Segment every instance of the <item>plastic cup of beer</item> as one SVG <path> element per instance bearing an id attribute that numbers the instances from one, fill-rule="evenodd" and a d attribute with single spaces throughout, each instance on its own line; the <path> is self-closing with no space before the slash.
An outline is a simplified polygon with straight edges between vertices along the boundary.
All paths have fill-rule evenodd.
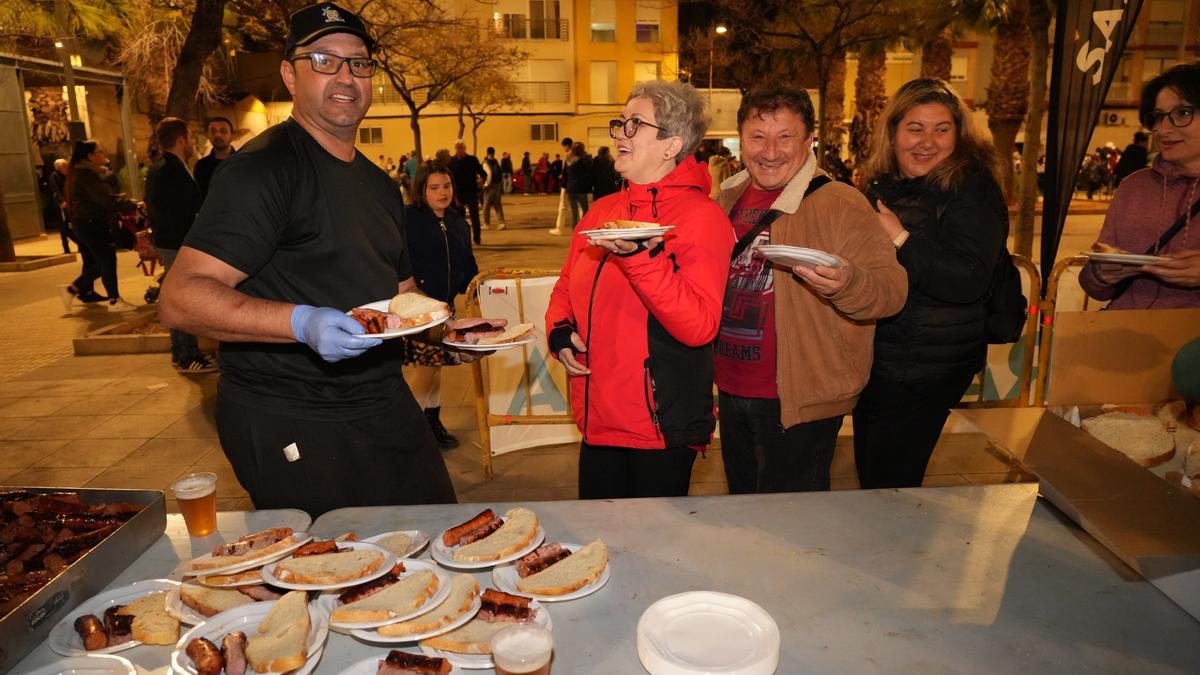
<path id="1" fill-rule="evenodd" d="M 211 534 L 216 528 L 216 504 L 215 500 L 217 476 L 209 471 L 189 474 L 177 480 L 170 486 L 176 498 L 190 536 L 201 537 Z"/>
<path id="2" fill-rule="evenodd" d="M 530 623 L 519 623 L 500 631 L 493 636 L 490 642 L 496 675 L 549 675 L 554 642 L 552 633 L 544 627 Z"/>

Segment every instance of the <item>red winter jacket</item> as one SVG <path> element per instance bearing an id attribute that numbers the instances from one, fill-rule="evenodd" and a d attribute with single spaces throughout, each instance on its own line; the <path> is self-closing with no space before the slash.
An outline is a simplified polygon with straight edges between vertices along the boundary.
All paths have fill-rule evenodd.
<path id="1" fill-rule="evenodd" d="M 732 228 L 726 214 L 708 197 L 711 181 L 708 168 L 689 156 L 657 184 L 631 185 L 596 202 L 580 223 L 576 232 L 595 228 L 612 219 L 629 219 L 673 225 L 660 248 L 621 257 L 589 244 L 587 238 L 577 233 L 551 297 L 546 319 L 552 354 L 570 332 L 578 332 L 589 349 L 575 358 L 591 369 L 591 375 L 570 377 L 572 412 L 587 444 L 645 449 L 702 445 L 709 443 L 715 422 L 712 397 L 713 377 L 712 343 L 718 331 L 733 242 Z"/>

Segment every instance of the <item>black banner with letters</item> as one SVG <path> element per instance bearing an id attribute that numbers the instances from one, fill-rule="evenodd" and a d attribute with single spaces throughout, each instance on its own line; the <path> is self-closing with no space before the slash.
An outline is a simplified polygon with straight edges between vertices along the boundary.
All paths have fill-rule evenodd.
<path id="1" fill-rule="evenodd" d="M 1044 290 L 1055 261 L 1063 227 L 1083 159 L 1087 151 L 1101 108 L 1142 5 L 1142 0 L 1059 0 L 1057 11 L 1049 100 L 1046 152 L 1046 188 L 1044 197 L 1041 248 L 1041 271 Z"/>

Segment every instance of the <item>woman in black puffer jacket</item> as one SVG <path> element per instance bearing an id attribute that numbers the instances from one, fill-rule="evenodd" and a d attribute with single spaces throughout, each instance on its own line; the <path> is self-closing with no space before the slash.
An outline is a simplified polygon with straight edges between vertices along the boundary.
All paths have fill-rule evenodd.
<path id="1" fill-rule="evenodd" d="M 987 351 L 985 300 L 997 262 L 1005 255 L 1008 230 L 1007 207 L 998 181 L 999 165 L 990 142 L 973 130 L 965 103 L 946 83 L 933 78 L 920 78 L 904 85 L 884 110 L 874 139 L 872 156 L 864 166 L 869 198 L 879 211 L 881 225 L 896 245 L 898 259 L 908 273 L 910 292 L 902 312 L 877 324 L 871 378 L 854 411 L 855 457 L 862 488 L 920 487 L 930 457 L 949 414 L 983 366 Z"/>

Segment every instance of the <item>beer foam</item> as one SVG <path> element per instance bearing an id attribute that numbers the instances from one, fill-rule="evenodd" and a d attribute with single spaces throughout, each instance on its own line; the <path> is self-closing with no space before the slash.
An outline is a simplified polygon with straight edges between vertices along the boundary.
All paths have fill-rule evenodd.
<path id="1" fill-rule="evenodd" d="M 550 661 L 553 647 L 553 638 L 549 631 L 528 626 L 513 626 L 496 635 L 492 642 L 493 658 L 497 666 L 511 672 L 518 673 L 530 672 L 544 666 Z"/>
<path id="2" fill-rule="evenodd" d="M 216 483 L 215 476 L 211 475 L 196 475 L 188 476 L 172 484 L 171 488 L 177 499 L 189 500 L 204 497 L 214 492 Z"/>

